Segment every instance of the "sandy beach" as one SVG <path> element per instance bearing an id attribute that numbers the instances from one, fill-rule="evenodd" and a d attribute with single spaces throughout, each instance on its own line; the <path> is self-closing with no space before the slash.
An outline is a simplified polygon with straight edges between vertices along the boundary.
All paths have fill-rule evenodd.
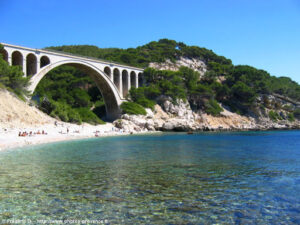
<path id="1" fill-rule="evenodd" d="M 78 139 L 91 138 L 99 138 L 109 136 L 124 135 L 128 135 L 131 133 L 125 132 L 121 129 L 114 127 L 112 123 L 108 123 L 104 125 L 100 125 L 94 126 L 89 124 L 75 125 L 77 124 L 64 123 L 59 121 L 56 126 L 53 122 L 53 124 L 47 124 L 42 126 L 38 126 L 23 128 L 1 128 L 0 133 L 0 151 L 19 147 L 23 147 L 29 145 L 34 145 L 62 141 Z M 28 135 L 24 136 L 19 136 L 19 133 L 23 133 L 27 132 Z M 140 134 L 145 132 L 141 131 Z M 30 131 L 32 133 L 30 136 Z M 44 130 L 44 134 L 42 134 Z"/>
<path id="2" fill-rule="evenodd" d="M 117 128 L 111 123 L 107 123 L 103 125 L 98 125 L 96 126 L 85 123 L 80 125 L 62 122 L 51 117 L 42 112 L 33 106 L 28 105 L 28 103 L 22 101 L 17 98 L 11 93 L 5 90 L 0 90 L 0 150 L 2 150 L 26 146 L 54 142 L 77 139 L 121 135 L 128 135 L 129 133 Z M 24 133 L 25 132 L 29 135 L 23 136 L 19 136 L 19 133 Z M 144 133 L 142 131 L 138 133 Z M 47 134 L 42 134 L 43 132 Z"/>

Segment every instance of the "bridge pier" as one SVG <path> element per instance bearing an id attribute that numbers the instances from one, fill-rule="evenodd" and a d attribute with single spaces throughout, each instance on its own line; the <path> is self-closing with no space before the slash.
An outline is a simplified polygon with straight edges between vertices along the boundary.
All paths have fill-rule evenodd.
<path id="1" fill-rule="evenodd" d="M 39 73 L 41 64 L 40 63 L 40 57 L 37 57 L 37 73 Z"/>
<path id="2" fill-rule="evenodd" d="M 139 80 L 138 78 L 138 74 L 136 74 L 135 78 L 136 80 L 135 87 L 138 88 L 138 84 Z"/>
<path id="3" fill-rule="evenodd" d="M 128 74 L 127 78 L 127 82 L 128 86 L 127 89 L 127 93 L 128 95 L 131 88 L 131 74 Z"/>
<path id="4" fill-rule="evenodd" d="M 10 55 L 8 58 L 8 63 L 11 67 L 12 63 L 12 57 Z"/>
<path id="5" fill-rule="evenodd" d="M 122 73 L 120 73 L 119 80 L 119 92 L 121 97 L 124 98 L 123 93 L 123 86 L 122 77 Z"/>

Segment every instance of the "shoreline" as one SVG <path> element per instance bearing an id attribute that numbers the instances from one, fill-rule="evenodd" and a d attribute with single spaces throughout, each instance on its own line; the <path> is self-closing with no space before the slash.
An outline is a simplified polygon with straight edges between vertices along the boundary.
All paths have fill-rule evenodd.
<path id="1" fill-rule="evenodd" d="M 50 124 L 43 125 L 26 128 L 27 129 L 21 128 L 0 128 L 0 152 L 11 150 L 16 148 L 20 148 L 28 146 L 33 146 L 43 144 L 47 144 L 68 141 L 92 138 L 96 138 L 118 136 L 137 134 L 148 134 L 166 132 L 171 132 L 178 133 L 179 131 L 152 131 L 145 130 L 133 132 L 126 132 L 121 129 L 116 128 L 112 123 L 108 123 L 104 125 L 93 125 L 87 124 L 79 125 L 61 122 L 57 126 Z M 280 129 L 273 128 L 269 129 L 226 129 L 204 130 L 196 130 L 191 133 L 205 132 L 206 133 L 220 132 L 224 133 L 229 132 L 266 131 L 295 130 L 299 130 L 299 128 L 282 128 Z M 45 131 L 48 134 L 34 134 L 31 136 L 20 137 L 17 133 L 26 131 L 33 131 L 33 133 Z M 187 131 L 181 131 L 179 132 L 189 132 Z"/>
<path id="2" fill-rule="evenodd" d="M 135 134 L 147 134 L 163 132 L 188 132 L 192 133 L 205 132 L 228 132 L 251 131 L 284 130 L 296 130 L 300 128 L 300 121 L 291 122 L 286 120 L 284 121 L 272 121 L 268 118 L 265 118 L 259 123 L 252 118 L 238 115 L 225 109 L 221 117 L 214 117 L 205 113 L 196 113 L 192 111 L 189 104 L 180 101 L 175 105 L 166 99 L 164 109 L 159 105 L 155 105 L 155 110 L 147 109 L 147 116 L 135 115 L 122 115 L 120 120 L 117 120 L 112 123 L 108 123 L 101 125 L 92 125 L 85 123 L 80 125 L 63 122 L 49 116 L 41 111 L 37 108 L 17 99 L 13 94 L 5 90 L 0 89 L 0 151 L 34 145 L 51 143 L 55 142 L 98 137 L 117 136 Z"/>
<path id="3" fill-rule="evenodd" d="M 156 133 L 161 131 L 152 131 L 126 132 L 113 126 L 113 124 L 109 123 L 102 125 L 96 125 L 96 126 L 88 124 L 79 125 L 60 122 L 58 126 L 52 125 L 54 124 L 49 124 L 25 128 L 0 128 L 0 152 L 10 150 L 16 148 L 20 148 L 28 146 L 66 141 L 77 140 L 91 138 L 97 138 L 115 136 L 120 136 L 134 134 Z M 32 132 L 32 136 L 19 136 L 18 134 L 26 131 L 28 133 Z M 46 134 L 42 134 L 43 130 Z"/>

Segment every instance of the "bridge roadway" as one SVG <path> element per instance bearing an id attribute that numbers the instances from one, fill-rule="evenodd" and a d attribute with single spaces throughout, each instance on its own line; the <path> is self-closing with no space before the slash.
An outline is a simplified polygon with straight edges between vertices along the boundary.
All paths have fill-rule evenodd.
<path id="1" fill-rule="evenodd" d="M 123 101 L 126 101 L 126 97 L 131 87 L 139 87 L 143 81 L 143 69 L 124 65 L 94 58 L 79 56 L 57 51 L 39 49 L 35 49 L 14 45 L 3 43 L 0 44 L 5 48 L 1 52 L 3 59 L 7 61 L 9 65 L 19 66 L 23 69 L 24 76 L 30 76 L 30 82 L 29 91 L 33 93 L 41 79 L 50 71 L 62 65 L 71 65 L 85 72 L 93 79 L 100 91 L 105 101 L 107 115 L 107 119 L 113 120 L 119 117 L 121 112 L 120 106 Z"/>

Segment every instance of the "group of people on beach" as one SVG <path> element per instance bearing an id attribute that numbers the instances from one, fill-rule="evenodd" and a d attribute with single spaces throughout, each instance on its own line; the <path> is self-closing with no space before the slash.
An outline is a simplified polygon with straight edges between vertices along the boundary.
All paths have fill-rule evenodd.
<path id="1" fill-rule="evenodd" d="M 31 136 L 36 135 L 47 135 L 47 134 L 43 129 L 41 133 L 39 130 L 36 132 L 31 132 L 33 131 L 27 132 L 28 131 L 20 132 L 19 132 L 18 136 L 21 137 Z"/>
<path id="2" fill-rule="evenodd" d="M 112 127 L 111 130 L 111 132 L 106 130 L 107 131 L 101 131 L 97 130 L 93 133 L 95 133 L 95 137 L 100 137 L 102 133 L 103 134 L 107 134 L 117 132 L 123 134 L 121 133 L 125 133 L 126 132 L 122 129 L 116 128 L 117 127 Z"/>

